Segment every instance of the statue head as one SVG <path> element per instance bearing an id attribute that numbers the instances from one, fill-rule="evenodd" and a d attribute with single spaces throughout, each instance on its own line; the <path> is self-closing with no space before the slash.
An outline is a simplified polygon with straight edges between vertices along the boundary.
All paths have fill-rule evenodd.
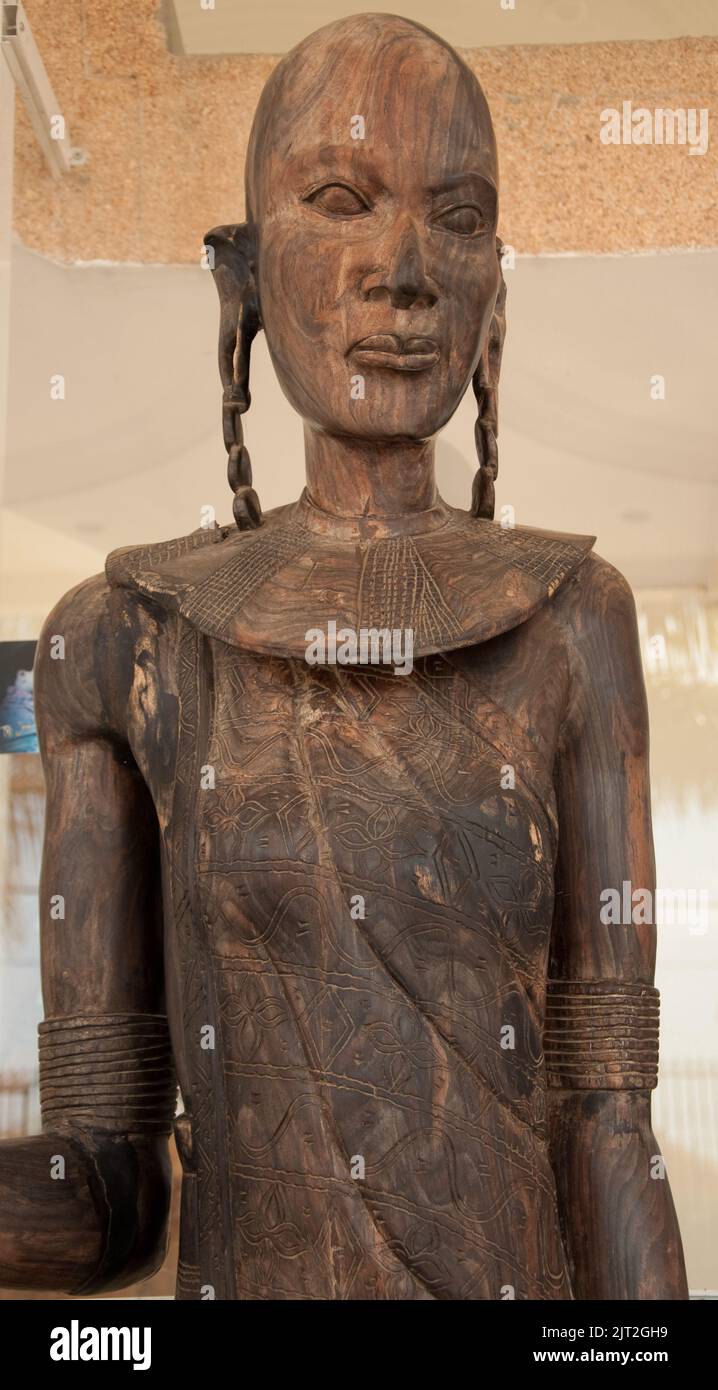
<path id="1" fill-rule="evenodd" d="M 246 223 L 208 233 L 222 309 L 220 366 L 225 394 L 225 433 L 238 525 L 255 524 L 260 519 L 239 420 L 249 404 L 249 352 L 253 335 L 262 327 L 283 392 L 310 427 L 326 433 L 378 441 L 430 439 L 450 419 L 472 380 L 480 407 L 476 435 L 481 465 L 473 503 L 478 515 L 492 514 L 495 467 L 495 391 L 503 332 L 503 286 L 497 249 L 498 175 L 492 123 L 484 95 L 472 72 L 446 43 L 419 24 L 390 15 L 367 14 L 332 23 L 304 40 L 277 66 L 262 92 L 251 132 L 246 165 Z"/>

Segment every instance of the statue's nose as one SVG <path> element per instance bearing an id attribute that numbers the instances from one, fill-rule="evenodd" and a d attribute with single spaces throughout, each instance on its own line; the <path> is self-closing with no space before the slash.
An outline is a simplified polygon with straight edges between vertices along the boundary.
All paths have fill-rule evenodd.
<path id="1" fill-rule="evenodd" d="M 366 298 L 372 300 L 387 299 L 395 309 L 407 309 L 419 304 L 424 307 L 435 305 L 438 297 L 427 275 L 420 241 L 414 223 L 408 223 L 400 230 L 393 247 L 389 248 L 384 266 L 371 272 L 363 281 L 362 290 Z"/>

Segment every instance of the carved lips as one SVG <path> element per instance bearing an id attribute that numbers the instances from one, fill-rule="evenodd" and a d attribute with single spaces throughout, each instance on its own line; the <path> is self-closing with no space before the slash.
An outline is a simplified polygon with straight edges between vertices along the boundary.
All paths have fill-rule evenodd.
<path id="1" fill-rule="evenodd" d="M 366 337 L 354 344 L 350 350 L 350 355 L 360 365 L 367 367 L 380 367 L 395 371 L 418 372 L 433 366 L 439 359 L 440 354 L 437 342 L 432 338 L 421 336 L 403 338 L 393 333 L 378 333 Z"/>

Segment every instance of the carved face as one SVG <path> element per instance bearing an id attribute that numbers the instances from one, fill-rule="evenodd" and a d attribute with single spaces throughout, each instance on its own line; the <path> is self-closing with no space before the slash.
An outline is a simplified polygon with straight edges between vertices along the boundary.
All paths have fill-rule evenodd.
<path id="1" fill-rule="evenodd" d="M 272 358 L 285 394 L 304 419 L 325 430 L 368 438 L 429 438 L 450 419 L 471 380 L 488 330 L 499 281 L 496 247 L 497 182 L 494 140 L 486 102 L 472 74 L 441 41 L 405 21 L 386 16 L 363 16 L 328 27 L 306 41 L 276 70 L 266 88 L 255 121 L 248 162 L 248 206 L 255 227 L 260 311 Z"/>

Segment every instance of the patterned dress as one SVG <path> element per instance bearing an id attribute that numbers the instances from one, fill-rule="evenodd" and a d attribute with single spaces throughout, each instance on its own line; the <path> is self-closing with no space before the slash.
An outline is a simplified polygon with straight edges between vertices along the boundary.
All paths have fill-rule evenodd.
<path id="1" fill-rule="evenodd" d="M 181 541 L 116 553 L 108 560 L 109 583 L 156 615 L 156 646 L 145 653 L 147 682 L 162 689 L 149 714 L 137 716 L 133 749 L 156 800 L 164 850 L 166 934 L 179 965 L 168 983 L 170 1017 L 185 1112 L 176 1127 L 184 1169 L 179 1297 L 261 1299 L 563 1299 L 572 1297 L 547 1149 L 545 1069 L 542 1040 L 557 838 L 553 762 L 567 690 L 551 616 L 553 596 L 580 566 L 592 540 L 496 526 L 447 509 L 446 523 L 425 534 L 361 540 L 326 535 L 305 500 L 271 514 L 258 532 L 202 531 Z M 414 670 L 398 677 L 390 666 L 309 666 L 304 658 L 306 628 L 320 628 L 331 618 L 344 625 L 414 630 Z M 530 700 L 520 679 L 529 654 L 538 665 Z M 163 772 L 147 753 L 149 746 L 164 748 Z"/>

